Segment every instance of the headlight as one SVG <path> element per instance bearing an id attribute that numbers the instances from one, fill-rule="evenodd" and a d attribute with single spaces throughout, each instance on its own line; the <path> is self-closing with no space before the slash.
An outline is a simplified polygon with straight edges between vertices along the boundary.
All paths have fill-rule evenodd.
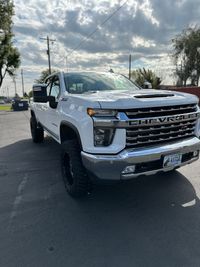
<path id="1" fill-rule="evenodd" d="M 117 111 L 115 110 L 99 109 L 88 108 L 87 111 L 88 115 L 92 117 L 94 116 L 97 117 L 115 117 L 117 115 Z"/>
<path id="2" fill-rule="evenodd" d="M 112 141 L 114 136 L 114 131 L 116 130 L 112 129 L 95 128 L 94 129 L 94 145 L 97 146 L 106 146 L 110 145 Z"/>
<path id="3" fill-rule="evenodd" d="M 117 112 L 116 110 L 98 109 L 88 108 L 87 111 L 88 115 L 92 117 L 93 117 L 94 123 L 96 119 L 100 120 L 100 125 L 100 126 L 96 126 L 96 128 L 94 124 L 94 145 L 97 146 L 109 146 L 112 142 L 114 136 L 115 130 L 116 129 L 106 127 L 102 125 L 101 125 L 102 121 L 106 124 L 106 122 L 116 118 Z M 102 118 L 103 120 L 101 121 Z"/>

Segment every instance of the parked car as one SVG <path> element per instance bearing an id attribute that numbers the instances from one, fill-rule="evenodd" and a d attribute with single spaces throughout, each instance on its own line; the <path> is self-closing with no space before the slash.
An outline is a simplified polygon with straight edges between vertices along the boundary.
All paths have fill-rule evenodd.
<path id="1" fill-rule="evenodd" d="M 28 101 L 24 100 L 23 100 L 16 99 L 12 100 L 12 107 L 13 111 L 17 111 L 28 110 L 29 104 L 28 106 Z"/>

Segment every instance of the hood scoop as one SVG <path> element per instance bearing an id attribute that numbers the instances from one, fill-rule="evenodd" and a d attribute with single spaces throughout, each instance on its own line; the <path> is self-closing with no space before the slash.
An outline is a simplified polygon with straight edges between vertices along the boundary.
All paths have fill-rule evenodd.
<path id="1" fill-rule="evenodd" d="M 159 98 L 168 97 L 172 97 L 175 95 L 173 94 L 161 94 L 157 93 L 159 94 L 153 94 L 139 95 L 133 96 L 136 98 L 141 98 L 139 99 L 144 98 Z"/>

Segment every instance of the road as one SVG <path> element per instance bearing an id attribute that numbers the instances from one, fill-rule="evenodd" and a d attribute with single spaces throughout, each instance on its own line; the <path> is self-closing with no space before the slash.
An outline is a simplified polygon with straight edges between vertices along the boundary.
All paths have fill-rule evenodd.
<path id="1" fill-rule="evenodd" d="M 172 174 L 164 174 L 136 179 L 130 182 L 111 186 L 101 186 L 95 187 L 93 192 L 86 198 L 81 200 L 75 200 L 67 195 L 61 178 L 59 162 L 60 148 L 58 144 L 49 137 L 45 137 L 45 142 L 41 144 L 33 144 L 30 138 L 28 112 L 0 112 L 0 248 L 0 266 L 5 267 L 9 266 L 18 267 L 61 267 L 132 267 L 136 266 L 169 267 L 180 267 L 200 266 L 200 160 Z"/>

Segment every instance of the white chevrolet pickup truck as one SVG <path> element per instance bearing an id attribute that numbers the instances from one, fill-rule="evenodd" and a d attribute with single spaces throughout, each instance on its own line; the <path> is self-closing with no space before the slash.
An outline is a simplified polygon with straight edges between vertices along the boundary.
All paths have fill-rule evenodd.
<path id="1" fill-rule="evenodd" d="M 70 195 L 77 197 L 87 193 L 90 183 L 101 181 L 118 181 L 130 179 L 143 175 L 151 175 L 160 172 L 171 171 L 181 166 L 191 163 L 199 158 L 200 142 L 200 111 L 197 97 L 193 95 L 177 92 L 142 89 L 122 75 L 98 72 L 88 72 L 66 73 L 60 72 L 47 77 L 45 84 L 37 84 L 33 86 L 33 100 L 31 104 L 31 116 L 30 123 L 32 138 L 34 142 L 38 143 L 44 140 L 44 131 L 62 145 L 61 166 L 65 186 Z"/>

